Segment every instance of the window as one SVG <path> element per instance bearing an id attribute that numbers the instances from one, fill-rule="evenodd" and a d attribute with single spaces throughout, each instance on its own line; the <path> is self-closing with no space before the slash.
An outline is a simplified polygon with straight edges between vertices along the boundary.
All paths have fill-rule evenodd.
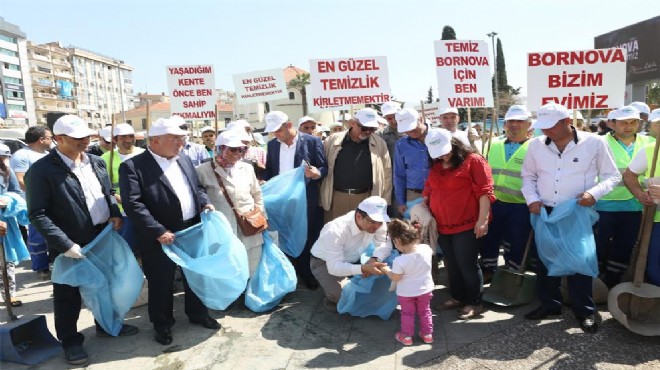
<path id="1" fill-rule="evenodd" d="M 6 69 L 20 71 L 20 66 L 18 65 L 8 63 L 4 63 L 4 68 Z"/>
<path id="2" fill-rule="evenodd" d="M 231 122 L 231 118 L 225 118 L 224 121 L 225 121 L 225 125 L 229 124 Z"/>
<path id="3" fill-rule="evenodd" d="M 1 34 L 0 35 L 0 40 L 2 40 L 6 41 L 10 43 L 17 44 L 17 40 L 16 38 Z"/>
<path id="4" fill-rule="evenodd" d="M 293 92 L 289 92 L 289 100 L 295 100 L 295 93 Z"/>
<path id="5" fill-rule="evenodd" d="M 11 104 L 7 104 L 6 106 L 8 110 L 14 110 L 25 111 L 25 107 L 20 105 Z"/>
<path id="6" fill-rule="evenodd" d="M 18 56 L 17 52 L 16 52 L 0 47 L 0 54 L 8 55 L 9 56 L 18 57 Z"/>
<path id="7" fill-rule="evenodd" d="M 7 98 L 22 99 L 24 99 L 23 92 L 8 90 L 7 91 Z"/>
<path id="8" fill-rule="evenodd" d="M 4 76 L 3 79 L 5 83 L 16 84 L 22 85 L 22 80 L 17 78 L 9 77 Z"/>

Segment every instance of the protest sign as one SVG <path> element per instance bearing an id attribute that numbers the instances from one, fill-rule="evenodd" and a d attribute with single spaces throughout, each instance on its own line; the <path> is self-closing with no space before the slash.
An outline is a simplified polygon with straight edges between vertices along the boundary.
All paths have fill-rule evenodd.
<path id="1" fill-rule="evenodd" d="M 438 94 L 440 107 L 493 107 L 493 98 L 488 46 L 485 41 L 461 40 L 437 40 L 435 44 L 435 62 L 438 81 Z"/>
<path id="2" fill-rule="evenodd" d="M 617 108 L 624 105 L 626 69 L 626 54 L 624 49 L 619 48 L 573 51 L 528 53 L 528 74 L 527 78 L 528 94 L 527 102 L 529 109 L 534 111 L 548 103 L 553 102 L 563 105 L 569 109 L 596 109 Z"/>
<path id="3" fill-rule="evenodd" d="M 171 115 L 178 115 L 187 120 L 211 119 L 215 118 L 215 105 L 216 101 L 215 86 L 215 79 L 212 65 L 191 65 L 187 66 L 167 66 L 166 68 L 168 87 L 170 94 Z"/>
<path id="4" fill-rule="evenodd" d="M 436 102 L 432 103 L 424 103 L 423 107 L 425 112 L 422 112 L 422 105 L 417 105 L 413 108 L 416 109 L 420 115 L 420 117 L 423 117 L 433 125 L 440 124 L 440 114 L 439 116 L 440 108 L 440 102 Z"/>
<path id="5" fill-rule="evenodd" d="M 284 99 L 288 99 L 287 87 L 282 69 L 267 70 L 232 75 L 236 92 L 236 97 L 238 104 L 242 105 Z"/>
<path id="6" fill-rule="evenodd" d="M 310 96 L 311 106 L 320 108 L 337 107 L 364 104 L 379 104 L 390 100 L 390 88 L 386 57 L 356 57 L 352 58 L 320 59 L 310 60 L 310 84 L 308 90 Z"/>

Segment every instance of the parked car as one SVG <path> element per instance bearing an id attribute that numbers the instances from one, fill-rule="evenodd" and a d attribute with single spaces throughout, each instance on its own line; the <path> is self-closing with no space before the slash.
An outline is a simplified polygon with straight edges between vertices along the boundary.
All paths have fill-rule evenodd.
<path id="1" fill-rule="evenodd" d="M 18 150 L 22 148 L 27 147 L 27 144 L 22 140 L 14 138 L 8 138 L 0 137 L 0 142 L 1 142 L 9 147 L 12 154 L 16 152 Z"/>

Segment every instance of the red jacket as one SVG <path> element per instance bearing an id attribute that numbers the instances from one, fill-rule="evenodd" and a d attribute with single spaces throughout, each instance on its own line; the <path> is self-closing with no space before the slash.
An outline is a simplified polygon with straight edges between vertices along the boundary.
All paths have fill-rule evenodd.
<path id="1" fill-rule="evenodd" d="M 437 222 L 438 232 L 442 234 L 454 234 L 475 228 L 479 213 L 479 197 L 486 194 L 491 202 L 495 201 L 493 189 L 494 184 L 490 167 L 485 159 L 477 154 L 470 154 L 458 168 L 452 169 L 444 169 L 441 162 L 432 165 L 422 194 L 429 197 L 429 206 L 432 214 Z"/>

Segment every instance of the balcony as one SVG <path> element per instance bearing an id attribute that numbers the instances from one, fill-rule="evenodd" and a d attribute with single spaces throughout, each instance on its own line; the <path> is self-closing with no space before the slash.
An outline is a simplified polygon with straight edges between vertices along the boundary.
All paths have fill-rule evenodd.
<path id="1" fill-rule="evenodd" d="M 42 55 L 34 53 L 31 53 L 30 55 L 33 59 L 47 62 L 51 62 L 51 60 L 49 57 Z"/>
<path id="2" fill-rule="evenodd" d="M 73 108 L 61 107 L 56 107 L 57 111 L 64 113 L 75 114 L 77 114 L 77 110 Z"/>
<path id="3" fill-rule="evenodd" d="M 39 98 L 55 99 L 58 97 L 54 94 L 41 92 L 37 92 L 36 95 Z"/>
<path id="4" fill-rule="evenodd" d="M 73 78 L 73 77 L 70 73 L 62 71 L 56 71 L 54 72 L 55 76 L 67 79 L 69 80 Z"/>
<path id="5" fill-rule="evenodd" d="M 36 85 L 40 86 L 49 87 L 53 88 L 56 87 L 54 82 L 47 79 L 33 79 L 33 84 Z"/>
<path id="6" fill-rule="evenodd" d="M 64 66 L 68 68 L 71 68 L 71 64 L 66 60 L 53 58 L 52 61 L 53 64 L 60 66 Z"/>
<path id="7" fill-rule="evenodd" d="M 37 66 L 34 66 L 30 67 L 31 72 L 36 73 L 45 74 L 50 75 L 52 71 L 51 69 L 43 67 Z"/>

